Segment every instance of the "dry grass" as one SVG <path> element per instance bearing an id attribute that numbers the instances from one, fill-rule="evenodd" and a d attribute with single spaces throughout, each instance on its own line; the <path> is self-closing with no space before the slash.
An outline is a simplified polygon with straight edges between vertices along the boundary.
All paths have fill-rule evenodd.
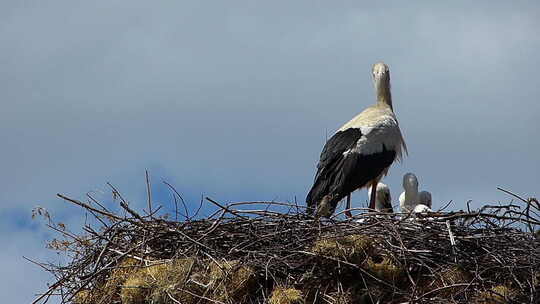
<path id="1" fill-rule="evenodd" d="M 388 282 L 394 285 L 401 284 L 405 279 L 405 275 L 406 273 L 404 268 L 396 263 L 389 257 L 383 257 L 378 259 L 370 258 L 365 265 L 365 269 L 383 281 Z"/>
<path id="2" fill-rule="evenodd" d="M 519 292 L 517 290 L 510 287 L 506 285 L 497 285 L 488 290 L 480 292 L 475 298 L 474 301 L 475 304 L 504 304 L 514 302 L 515 304 L 515 299 L 519 296 Z"/>
<path id="3" fill-rule="evenodd" d="M 278 286 L 279 287 L 274 288 L 271 295 L 269 300 L 269 304 L 304 304 L 305 302 L 303 294 L 300 290 L 294 288 Z"/>
<path id="4" fill-rule="evenodd" d="M 324 237 L 315 242 L 311 250 L 311 252 L 324 257 L 329 257 L 360 265 L 372 254 L 375 247 L 375 240 L 365 235 L 357 234 L 355 235 L 349 235 L 341 237 Z"/>
<path id="5" fill-rule="evenodd" d="M 73 299 L 73 303 L 76 304 L 84 304 L 90 302 L 90 298 L 91 292 L 90 290 L 82 290 L 76 293 Z"/>
<path id="6" fill-rule="evenodd" d="M 243 302 L 254 286 L 254 270 L 235 261 L 225 261 L 218 263 L 211 261 L 199 262 L 192 258 L 184 258 L 142 268 L 130 274 L 123 285 L 120 294 L 121 302 L 125 304 L 164 303 L 175 303 L 179 301 L 186 304 L 197 303 L 212 303 L 216 301 L 228 303 Z"/>

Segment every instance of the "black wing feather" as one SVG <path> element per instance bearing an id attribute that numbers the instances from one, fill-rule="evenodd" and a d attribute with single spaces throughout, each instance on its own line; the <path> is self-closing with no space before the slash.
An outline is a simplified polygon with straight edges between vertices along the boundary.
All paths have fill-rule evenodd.
<path id="1" fill-rule="evenodd" d="M 306 201 L 309 208 L 314 208 L 318 201 L 320 201 L 328 192 L 329 185 L 333 179 L 328 176 L 335 172 L 340 171 L 339 168 L 343 166 L 344 159 L 343 154 L 346 151 L 354 147 L 358 140 L 363 136 L 359 128 L 350 128 L 336 133 L 326 142 L 320 155 L 320 159 L 317 165 L 317 172 L 314 180 L 314 184 L 307 196 Z"/>
<path id="2" fill-rule="evenodd" d="M 318 170 L 314 180 L 314 184 L 307 196 L 306 200 L 309 212 L 313 212 L 316 206 L 325 196 L 329 195 L 329 203 L 332 208 L 332 214 L 340 200 L 355 190 L 366 185 L 370 181 L 380 175 L 394 160 L 396 156 L 396 151 L 388 150 L 383 144 L 381 152 L 365 155 L 355 152 L 344 155 L 344 152 L 354 147 L 363 135 L 359 128 L 351 128 L 343 131 L 339 131 L 327 141 L 320 156 L 320 160 L 317 166 Z"/>
<path id="3" fill-rule="evenodd" d="M 319 162 L 317 166 L 318 170 L 316 175 L 315 180 L 324 172 L 326 171 L 327 167 L 332 167 L 331 164 L 336 162 L 336 160 L 343 157 L 343 153 L 348 150 L 354 147 L 358 141 L 362 136 L 360 129 L 356 128 L 350 128 L 343 131 L 340 131 L 333 135 L 326 143 L 321 153 Z"/>

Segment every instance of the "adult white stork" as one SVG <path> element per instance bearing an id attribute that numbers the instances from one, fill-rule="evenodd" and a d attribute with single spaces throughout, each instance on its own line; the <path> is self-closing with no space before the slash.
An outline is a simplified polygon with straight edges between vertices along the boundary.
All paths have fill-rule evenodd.
<path id="1" fill-rule="evenodd" d="M 401 160 L 403 150 L 407 151 L 393 108 L 390 87 L 390 75 L 388 66 L 381 62 L 373 65 L 372 73 L 376 94 L 376 104 L 367 108 L 340 128 L 326 143 L 321 153 L 313 185 L 306 198 L 307 205 L 310 212 L 316 211 L 317 215 L 328 217 L 333 214 L 339 201 L 347 197 L 347 209 L 350 209 L 350 193 L 356 190 L 368 186 L 376 186 L 381 178 L 386 175 L 390 166 L 396 159 Z M 371 192 L 369 208 L 375 209 L 376 191 Z M 350 212 L 345 213 L 350 217 Z"/>
<path id="2" fill-rule="evenodd" d="M 380 182 L 377 184 L 376 191 L 376 195 L 375 210 L 380 212 L 391 213 L 393 212 L 390 189 L 389 188 L 386 184 Z M 373 187 L 369 187 L 368 190 L 368 196 L 371 196 L 372 191 Z"/>

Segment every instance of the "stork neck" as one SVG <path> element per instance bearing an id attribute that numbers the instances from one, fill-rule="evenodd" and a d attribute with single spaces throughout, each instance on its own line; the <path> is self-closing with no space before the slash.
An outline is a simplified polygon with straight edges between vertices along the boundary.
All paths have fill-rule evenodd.
<path id="1" fill-rule="evenodd" d="M 416 204 L 418 202 L 416 202 L 418 195 L 418 190 L 416 189 L 406 189 L 405 194 L 405 199 L 406 205 L 411 206 Z"/>
<path id="2" fill-rule="evenodd" d="M 382 79 L 380 80 L 375 82 L 375 86 L 377 99 L 377 104 L 379 105 L 383 105 L 388 106 L 393 110 L 391 93 L 389 80 L 386 80 Z"/>

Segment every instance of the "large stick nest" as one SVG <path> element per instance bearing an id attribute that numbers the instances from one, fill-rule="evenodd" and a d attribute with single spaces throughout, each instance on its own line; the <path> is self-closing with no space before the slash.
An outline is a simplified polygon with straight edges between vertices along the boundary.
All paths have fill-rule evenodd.
<path id="1" fill-rule="evenodd" d="M 58 279 L 34 303 L 45 302 L 52 296 L 59 296 L 62 303 L 126 303 L 271 303 L 275 304 L 306 303 L 540 303 L 540 237 L 536 229 L 540 223 L 540 206 L 537 200 L 519 198 L 516 204 L 485 206 L 478 211 L 436 212 L 422 215 L 402 214 L 360 213 L 352 220 L 339 220 L 340 216 L 327 220 L 310 217 L 297 204 L 248 202 L 225 205 L 206 198 L 218 211 L 205 219 L 195 215 L 173 220 L 157 216 L 149 201 L 148 214 L 140 215 L 113 189 L 125 215 L 115 214 L 91 197 L 86 203 L 60 195 L 65 201 L 79 206 L 94 217 L 94 224 L 85 224 L 83 233 L 74 234 L 61 224 L 48 223 L 50 227 L 64 237 L 49 244 L 53 249 L 65 252 L 69 258 L 65 265 L 38 263 Z M 50 218 L 44 210 L 38 208 L 37 212 Z"/>

